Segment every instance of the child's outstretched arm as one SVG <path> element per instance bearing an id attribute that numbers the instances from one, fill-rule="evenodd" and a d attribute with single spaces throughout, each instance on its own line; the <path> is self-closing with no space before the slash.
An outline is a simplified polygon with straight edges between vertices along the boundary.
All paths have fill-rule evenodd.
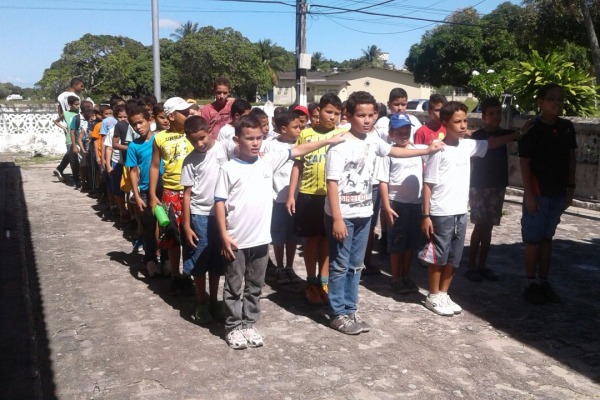
<path id="1" fill-rule="evenodd" d="M 221 253 L 227 260 L 231 261 L 235 260 L 235 256 L 233 250 L 237 250 L 237 244 L 232 239 L 227 231 L 226 225 L 225 206 L 225 201 L 216 199 L 215 200 L 214 208 L 215 212 L 215 216 L 218 228 L 220 232 L 222 243 L 222 249 Z"/>
<path id="2" fill-rule="evenodd" d="M 446 145 L 441 141 L 434 141 L 428 148 L 422 149 L 410 149 L 399 147 L 392 147 L 389 154 L 390 157 L 401 158 L 407 158 L 432 154 L 444 149 L 442 148 Z"/>
<path id="3" fill-rule="evenodd" d="M 304 143 L 300 145 L 296 146 L 291 149 L 291 158 L 301 157 L 318 149 L 325 146 L 337 144 L 346 141 L 342 136 L 349 133 L 345 131 L 334 136 L 328 139 L 321 141 L 312 142 Z"/>

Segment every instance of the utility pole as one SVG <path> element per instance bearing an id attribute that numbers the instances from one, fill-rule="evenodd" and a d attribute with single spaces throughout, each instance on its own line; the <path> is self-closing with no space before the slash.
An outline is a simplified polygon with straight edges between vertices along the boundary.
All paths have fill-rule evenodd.
<path id="1" fill-rule="evenodd" d="M 308 11 L 306 0 L 297 0 L 296 3 L 296 103 L 305 106 L 307 105 L 307 89 L 306 85 L 307 75 L 307 70 L 310 69 L 310 56 L 306 54 L 306 15 Z"/>
<path id="2" fill-rule="evenodd" d="M 153 67 L 154 89 L 154 94 L 158 102 L 161 102 L 161 86 L 160 63 L 160 53 L 159 30 L 158 2 L 158 0 L 152 0 L 152 26 L 153 48 Z"/>

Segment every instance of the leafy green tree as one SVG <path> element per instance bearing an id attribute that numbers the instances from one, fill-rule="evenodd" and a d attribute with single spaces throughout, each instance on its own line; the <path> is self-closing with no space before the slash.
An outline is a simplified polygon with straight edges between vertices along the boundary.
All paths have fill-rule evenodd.
<path id="1" fill-rule="evenodd" d="M 366 65 L 371 66 L 379 67 L 383 66 L 383 61 L 381 60 L 381 56 L 383 52 L 379 47 L 375 45 L 367 46 L 367 49 L 362 49 L 363 55 L 361 58 L 365 63 Z"/>
<path id="2" fill-rule="evenodd" d="M 180 27 L 176 29 L 174 33 L 171 34 L 171 37 L 176 40 L 179 40 L 190 34 L 197 33 L 200 29 L 199 24 L 191 21 L 187 21 L 187 22 L 181 25 L 180 26 Z"/>
<path id="3" fill-rule="evenodd" d="M 0 101 L 4 100 L 8 95 L 13 94 L 23 94 L 23 89 L 20 87 L 13 84 L 9 82 L 4 82 L 6 83 L 0 83 Z"/>
<path id="4" fill-rule="evenodd" d="M 409 55 L 405 62 L 406 67 L 414 74 L 415 82 L 429 84 L 436 87 L 444 85 L 463 86 L 469 82 L 473 70 L 485 69 L 486 65 L 482 56 L 483 40 L 481 28 L 475 26 L 459 25 L 442 25 L 424 34 L 420 43 L 415 44 L 410 48 Z M 467 8 L 458 11 L 451 15 L 448 20 L 455 23 L 480 24 L 480 19 L 474 8 Z"/>
<path id="5" fill-rule="evenodd" d="M 520 63 L 519 67 L 511 71 L 511 76 L 509 83 L 513 93 L 517 95 L 519 106 L 526 111 L 537 111 L 537 106 L 535 98 L 539 88 L 544 85 L 552 83 L 561 85 L 565 91 L 565 115 L 570 116 L 583 116 L 592 115 L 596 110 L 595 104 L 598 99 L 597 88 L 593 83 L 593 78 L 587 72 L 577 69 L 573 62 L 567 60 L 564 55 L 557 53 L 541 56 L 537 51 L 533 50 L 529 61 Z"/>
<path id="6" fill-rule="evenodd" d="M 50 68 L 46 69 L 42 78 L 36 85 L 50 97 L 55 97 L 67 88 L 71 77 L 79 77 L 83 79 L 86 85 L 86 91 L 97 99 L 102 99 L 114 93 L 130 94 L 134 92 L 134 77 L 132 73 L 135 61 L 145 48 L 141 43 L 126 37 L 118 36 L 85 34 L 81 39 L 66 44 L 60 59 L 52 64 Z"/>
<path id="7" fill-rule="evenodd" d="M 489 69 L 491 70 L 480 72 L 476 70 L 472 72 L 472 76 L 467 86 L 474 96 L 481 100 L 490 97 L 500 98 L 501 95 L 506 92 L 508 86 L 509 74 L 508 70 L 497 71 Z"/>
<path id="8" fill-rule="evenodd" d="M 289 71 L 295 68 L 295 55 L 268 39 L 263 40 L 259 40 L 256 44 L 258 54 L 268 71 L 271 81 L 274 86 L 278 81 L 278 73 L 284 71 Z"/>
<path id="9" fill-rule="evenodd" d="M 226 76 L 231 80 L 235 94 L 254 100 L 256 92 L 265 93 L 271 86 L 271 81 L 267 67 L 262 61 L 258 53 L 257 47 L 240 33 L 231 28 L 219 29 L 212 27 L 203 27 L 196 33 L 190 34 L 175 43 L 174 51 L 171 60 L 178 74 L 180 94 L 199 98 L 211 96 L 214 80 L 220 75 Z"/>

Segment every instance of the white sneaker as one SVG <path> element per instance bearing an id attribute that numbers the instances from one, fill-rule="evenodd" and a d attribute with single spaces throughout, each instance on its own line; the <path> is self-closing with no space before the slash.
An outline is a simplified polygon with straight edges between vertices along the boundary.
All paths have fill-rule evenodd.
<path id="1" fill-rule="evenodd" d="M 148 272 L 149 277 L 153 277 L 159 274 L 160 272 L 160 270 L 157 264 L 153 261 L 149 261 L 146 263 L 146 267 Z"/>
<path id="2" fill-rule="evenodd" d="M 429 294 L 425 301 L 425 307 L 439 315 L 446 316 L 453 316 L 454 312 L 446 302 L 444 296 L 437 295 L 433 295 Z"/>
<path id="3" fill-rule="evenodd" d="M 235 349 L 245 349 L 248 347 L 248 343 L 245 337 L 242 329 L 234 329 L 227 334 L 225 339 L 230 348 Z"/>
<path id="4" fill-rule="evenodd" d="M 242 331 L 247 343 L 248 347 L 255 348 L 263 346 L 264 342 L 262 337 L 253 325 L 250 327 L 243 330 Z"/>
<path id="5" fill-rule="evenodd" d="M 454 314 L 460 314 L 463 310 L 457 303 L 453 302 L 448 294 L 446 294 L 444 300 L 447 306 L 452 310 Z"/>

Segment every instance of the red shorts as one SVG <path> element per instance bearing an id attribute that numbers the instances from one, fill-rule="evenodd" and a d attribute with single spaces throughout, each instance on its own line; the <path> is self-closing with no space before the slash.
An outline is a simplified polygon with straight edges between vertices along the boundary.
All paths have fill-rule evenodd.
<path id="1" fill-rule="evenodd" d="M 162 202 L 166 210 L 171 222 L 161 233 L 159 243 L 160 248 L 166 249 L 178 246 L 181 246 L 181 232 L 183 228 L 183 191 L 180 191 L 168 189 L 163 189 Z"/>

